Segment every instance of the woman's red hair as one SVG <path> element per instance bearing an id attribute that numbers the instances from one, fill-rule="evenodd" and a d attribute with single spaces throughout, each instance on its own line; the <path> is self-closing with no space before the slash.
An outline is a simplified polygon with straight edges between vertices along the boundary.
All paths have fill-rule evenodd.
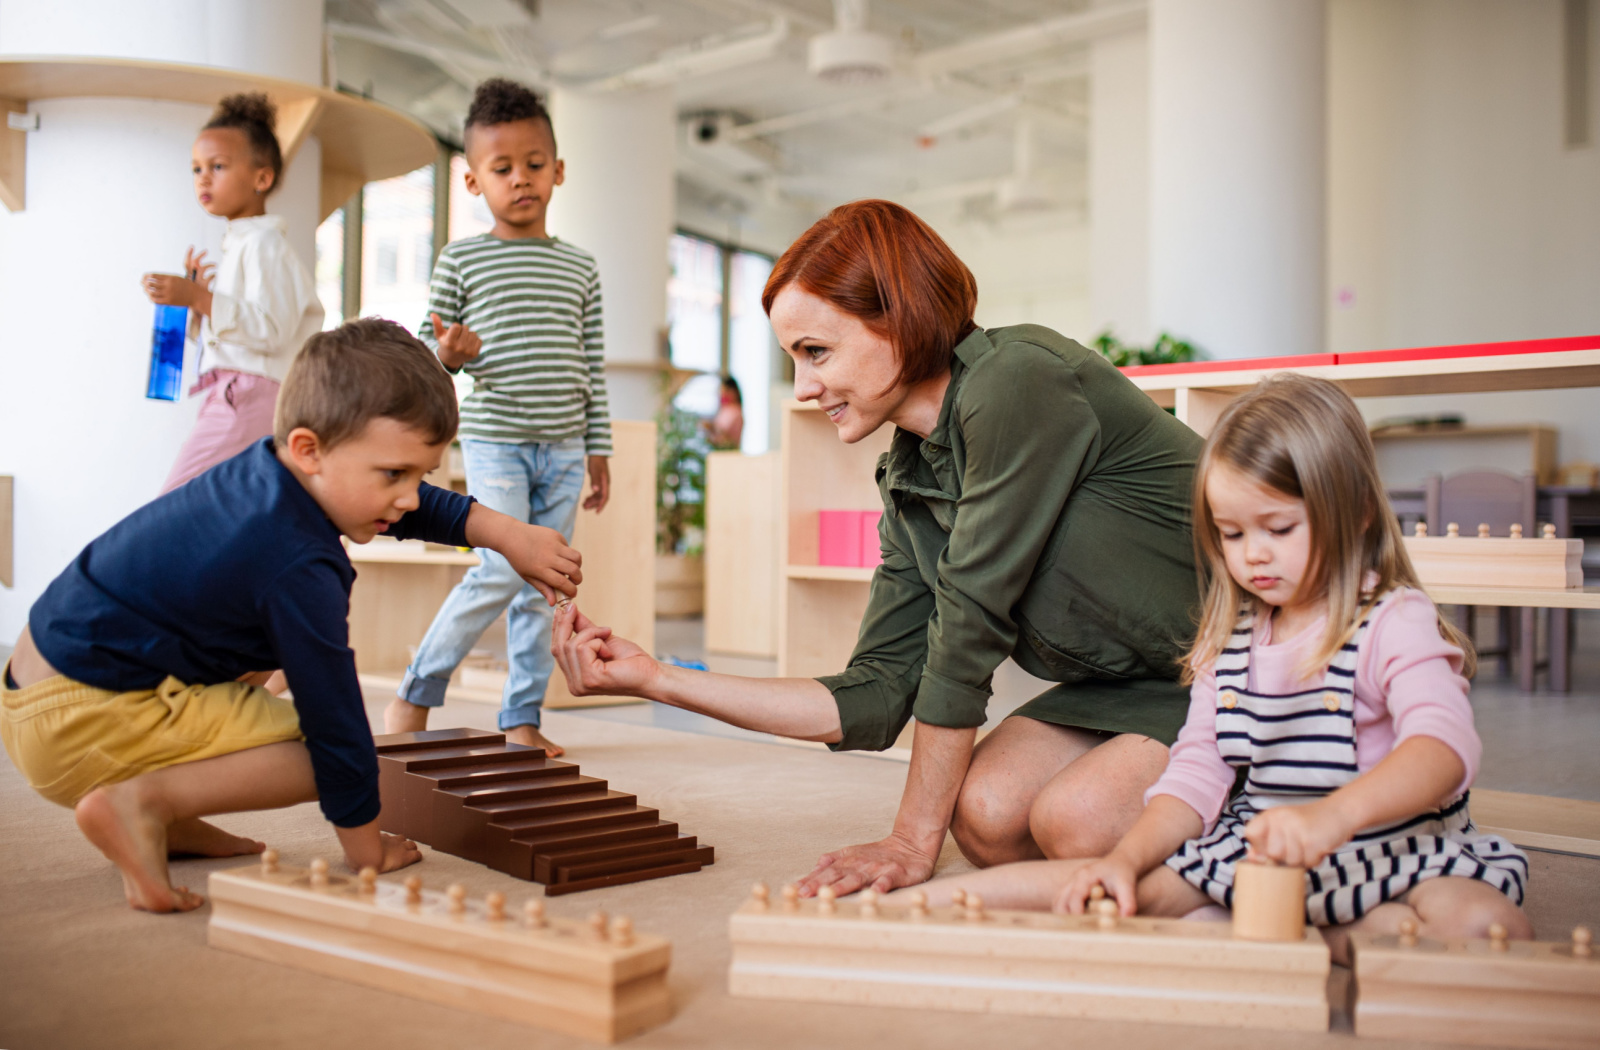
<path id="1" fill-rule="evenodd" d="M 792 283 L 862 321 L 870 330 L 889 340 L 899 359 L 898 383 L 912 386 L 948 370 L 954 346 L 973 330 L 977 293 L 974 275 L 932 229 L 908 209 L 886 200 L 862 200 L 839 206 L 808 229 L 778 259 L 765 286 L 762 302 L 769 315 L 778 292 Z"/>

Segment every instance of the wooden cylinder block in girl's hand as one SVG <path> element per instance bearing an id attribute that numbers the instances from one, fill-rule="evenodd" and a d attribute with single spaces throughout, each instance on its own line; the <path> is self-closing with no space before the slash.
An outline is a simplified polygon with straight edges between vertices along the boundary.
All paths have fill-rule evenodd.
<path id="1" fill-rule="evenodd" d="M 1236 866 L 1232 908 L 1233 936 L 1238 939 L 1258 941 L 1291 942 L 1304 939 L 1305 872 L 1303 868 L 1275 865 L 1246 860 Z"/>

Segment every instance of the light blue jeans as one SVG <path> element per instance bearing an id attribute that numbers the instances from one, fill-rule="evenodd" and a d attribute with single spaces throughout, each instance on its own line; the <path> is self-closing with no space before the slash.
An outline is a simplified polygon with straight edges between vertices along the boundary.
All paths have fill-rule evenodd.
<path id="1" fill-rule="evenodd" d="M 538 591 L 522 579 L 499 553 L 479 548 L 480 564 L 470 569 L 441 606 L 399 688 L 398 695 L 411 704 L 426 707 L 442 706 L 450 677 L 486 629 L 509 606 L 507 644 L 510 669 L 498 722 L 502 732 L 519 726 L 539 727 L 546 688 L 554 666 L 551 644 L 552 611 Z M 585 463 L 585 442 L 582 436 L 555 443 L 499 443 L 467 439 L 461 441 L 469 493 L 488 507 L 522 521 L 555 529 L 570 540 L 582 491 Z"/>

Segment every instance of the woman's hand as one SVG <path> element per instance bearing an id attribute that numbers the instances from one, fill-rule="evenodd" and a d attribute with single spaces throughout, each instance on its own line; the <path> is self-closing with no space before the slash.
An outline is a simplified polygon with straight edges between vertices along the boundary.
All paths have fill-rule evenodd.
<path id="1" fill-rule="evenodd" d="M 661 666 L 650 654 L 634 643 L 613 635 L 610 628 L 595 625 L 574 604 L 566 603 L 557 608 L 552 629 L 552 651 L 567 681 L 569 691 L 575 696 L 602 695 L 627 696 L 649 696 L 650 689 L 662 672 Z"/>
<path id="2" fill-rule="evenodd" d="M 843 896 L 868 886 L 881 893 L 923 883 L 932 876 L 938 852 L 930 853 L 896 832 L 878 842 L 846 847 L 822 855 L 813 871 L 798 883 L 801 897 L 813 896 L 822 886 L 831 886 L 838 895 Z"/>
<path id="3" fill-rule="evenodd" d="M 1122 916 L 1133 916 L 1137 911 L 1137 887 L 1141 874 L 1132 860 L 1114 851 L 1107 856 L 1093 860 L 1079 868 L 1057 896 L 1052 907 L 1057 913 L 1084 914 L 1095 886 L 1101 887 L 1108 898 L 1116 901 Z"/>
<path id="4" fill-rule="evenodd" d="M 1347 843 L 1357 829 L 1348 827 L 1337 807 L 1329 804 L 1329 798 L 1297 806 L 1279 806 L 1258 814 L 1244 827 L 1243 836 L 1251 846 L 1251 854 L 1284 865 L 1306 868 L 1315 867 L 1329 854 Z"/>

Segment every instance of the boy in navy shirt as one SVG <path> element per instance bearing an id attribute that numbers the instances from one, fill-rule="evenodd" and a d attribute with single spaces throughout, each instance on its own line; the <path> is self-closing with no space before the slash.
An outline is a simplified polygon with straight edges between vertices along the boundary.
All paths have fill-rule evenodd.
<path id="1" fill-rule="evenodd" d="M 377 830 L 379 802 L 376 756 L 348 641 L 348 597 L 355 576 L 339 536 L 364 544 L 379 534 L 497 550 L 550 602 L 576 594 L 581 558 L 556 531 L 519 521 L 420 480 L 439 463 L 459 420 L 452 382 L 430 350 L 395 324 L 360 319 L 310 338 L 284 381 L 271 437 L 131 514 L 87 546 L 39 599 L 0 682 L 0 738 L 15 765 L 42 796 L 75 809 L 79 829 L 121 870 L 130 905 L 149 911 L 191 910 L 203 901 L 168 879 L 168 851 L 220 856 L 261 851 L 263 844 L 228 834 L 200 819 L 212 814 L 280 807 L 318 798 L 353 868 L 397 869 L 421 859 L 413 842 Z M 278 667 L 286 674 L 293 702 L 255 685 Z"/>

